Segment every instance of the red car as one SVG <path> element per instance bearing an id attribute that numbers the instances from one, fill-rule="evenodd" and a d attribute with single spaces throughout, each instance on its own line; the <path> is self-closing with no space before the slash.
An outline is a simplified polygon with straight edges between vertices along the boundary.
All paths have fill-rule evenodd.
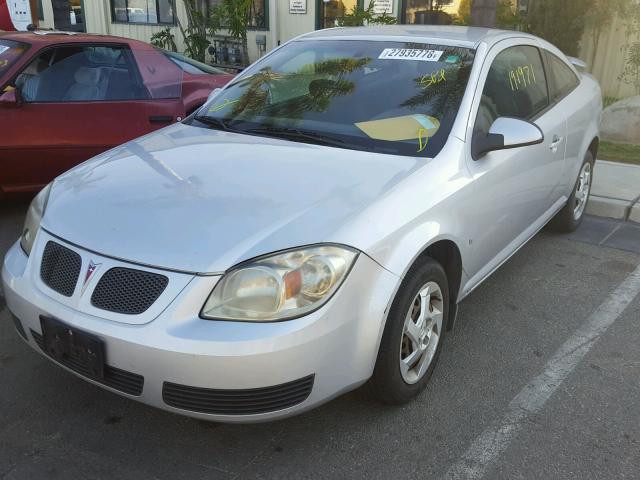
<path id="1" fill-rule="evenodd" d="M 227 83 L 234 76 L 177 54 L 158 49 L 140 41 L 116 37 L 55 32 L 0 32 L 0 194 L 24 191 L 35 191 L 69 168 L 108 149 L 182 119 L 204 103 L 212 90 Z"/>

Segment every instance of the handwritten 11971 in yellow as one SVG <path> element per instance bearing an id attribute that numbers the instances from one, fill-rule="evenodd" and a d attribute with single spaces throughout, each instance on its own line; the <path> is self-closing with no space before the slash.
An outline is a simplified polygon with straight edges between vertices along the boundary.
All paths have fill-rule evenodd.
<path id="1" fill-rule="evenodd" d="M 525 65 L 516 67 L 508 72 L 509 81 L 512 91 L 517 91 L 528 87 L 536 83 L 536 78 L 533 66 L 529 64 L 530 65 Z"/>

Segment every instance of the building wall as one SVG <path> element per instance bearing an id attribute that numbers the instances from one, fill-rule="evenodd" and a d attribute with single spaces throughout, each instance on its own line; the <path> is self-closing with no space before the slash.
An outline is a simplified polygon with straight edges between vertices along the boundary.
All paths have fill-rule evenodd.
<path id="1" fill-rule="evenodd" d="M 109 0 L 84 0 L 84 11 L 86 31 L 90 33 L 98 33 L 126 37 L 148 42 L 153 34 L 166 28 L 166 25 L 144 25 L 112 22 Z M 178 18 L 183 25 L 187 24 L 186 12 L 182 1 L 176 1 L 176 13 Z M 184 41 L 178 26 L 172 26 L 171 29 L 175 37 L 177 46 L 179 51 L 184 51 Z"/>
<path id="2" fill-rule="evenodd" d="M 44 19 L 39 19 L 39 28 L 50 29 L 54 28 L 53 11 L 52 3 L 49 1 L 42 1 L 42 6 Z"/>
<path id="3" fill-rule="evenodd" d="M 84 17 L 86 32 L 91 33 L 119 36 L 136 39 L 148 42 L 153 34 L 166 28 L 168 25 L 148 25 L 132 24 L 112 22 L 110 8 L 110 4 L 109 0 L 84 0 Z M 44 19 L 39 20 L 39 28 L 54 29 L 53 8 L 50 0 L 42 0 Z M 187 25 L 186 13 L 184 3 L 180 0 L 176 0 L 176 13 L 183 25 Z M 170 27 L 176 39 L 176 43 L 179 51 L 184 51 L 184 41 L 178 25 Z"/>
<path id="4" fill-rule="evenodd" d="M 299 35 L 313 31 L 316 29 L 318 18 L 319 0 L 306 0 L 306 13 L 290 13 L 290 0 L 269 0 L 269 31 L 249 31 L 248 40 L 250 55 L 252 59 L 257 58 L 257 48 L 255 43 L 256 35 L 263 34 L 267 34 L 267 51 Z M 401 0 L 394 0 L 393 11 L 393 15 L 397 15 L 399 5 Z M 368 2 L 374 0 L 363 0 L 364 5 L 368 7 Z"/>
<path id="5" fill-rule="evenodd" d="M 268 51 L 296 36 L 316 29 L 317 15 L 319 0 L 307 0 L 307 10 L 304 14 L 290 13 L 290 0 L 269 0 L 269 15 L 268 30 L 249 30 L 248 35 L 249 56 L 253 60 L 257 59 L 259 55 L 256 39 L 257 35 L 266 35 L 266 50 Z M 153 34 L 166 28 L 166 25 L 145 25 L 120 23 L 112 22 L 109 0 L 84 0 L 84 12 L 86 31 L 90 33 L 94 33 L 121 36 L 140 40 L 148 42 Z M 44 20 L 40 20 L 40 28 L 54 28 L 53 11 L 50 0 L 43 0 Z M 182 0 L 176 0 L 176 14 L 182 25 L 186 27 L 187 23 L 186 11 Z M 183 52 L 185 48 L 184 41 L 178 25 L 170 27 L 175 37 L 178 51 Z M 398 15 L 400 0 L 394 0 L 393 15 Z M 453 0 L 453 5 L 457 5 L 460 0 Z M 448 9 L 455 8 L 451 5 Z M 221 30 L 220 34 L 226 33 Z"/>
<path id="6" fill-rule="evenodd" d="M 282 43 L 298 35 L 315 30 L 316 26 L 316 2 L 313 0 L 306 0 L 307 4 L 307 13 L 303 14 L 295 14 L 289 13 L 289 0 L 271 0 L 271 20 L 270 24 L 272 33 L 272 43 L 277 46 L 278 42 Z"/>
<path id="7" fill-rule="evenodd" d="M 633 86 L 624 83 L 618 78 L 624 67 L 624 53 L 621 47 L 627 42 L 623 19 L 615 19 L 611 26 L 601 35 L 599 44 L 595 50 L 589 40 L 594 33 L 588 31 L 584 34 L 580 57 L 590 65 L 590 70 L 600 82 L 604 95 L 621 98 L 635 94 Z M 267 51 L 298 35 L 315 30 L 317 22 L 317 12 L 320 0 L 306 0 L 307 13 L 301 14 L 290 13 L 289 7 L 290 0 L 269 0 L 269 30 L 251 30 L 248 35 L 249 54 L 253 61 L 259 57 L 256 35 L 266 35 Z M 132 38 L 148 42 L 153 34 L 165 28 L 163 25 L 142 25 L 118 23 L 112 23 L 109 0 L 84 0 L 86 31 L 92 33 L 108 34 Z M 43 0 L 44 20 L 39 21 L 42 28 L 53 28 L 53 12 L 51 0 Z M 186 11 L 182 0 L 176 0 L 176 13 L 183 26 L 187 25 Z M 170 28 L 174 34 L 178 50 L 183 52 L 185 48 L 184 41 L 179 28 L 174 26 Z M 444 7 L 444 11 L 451 14 L 457 13 L 461 0 L 453 0 L 452 4 Z M 398 16 L 401 6 L 401 0 L 394 0 L 392 15 Z"/>

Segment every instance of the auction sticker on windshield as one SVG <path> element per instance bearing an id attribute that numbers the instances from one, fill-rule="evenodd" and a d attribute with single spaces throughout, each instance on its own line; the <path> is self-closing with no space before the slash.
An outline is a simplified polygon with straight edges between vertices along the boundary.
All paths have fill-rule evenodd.
<path id="1" fill-rule="evenodd" d="M 440 121 L 434 117 L 421 114 L 413 114 L 355 123 L 354 125 L 371 138 L 388 141 L 403 141 L 417 139 L 423 137 L 430 137 L 434 136 L 440 127 Z"/>
<path id="2" fill-rule="evenodd" d="M 393 59 L 408 60 L 425 61 L 438 62 L 444 51 L 433 50 L 415 49 L 385 48 L 378 58 L 381 59 Z"/>
<path id="3" fill-rule="evenodd" d="M 10 47 L 6 46 L 4 46 L 0 45 L 0 55 L 6 51 L 9 50 Z"/>

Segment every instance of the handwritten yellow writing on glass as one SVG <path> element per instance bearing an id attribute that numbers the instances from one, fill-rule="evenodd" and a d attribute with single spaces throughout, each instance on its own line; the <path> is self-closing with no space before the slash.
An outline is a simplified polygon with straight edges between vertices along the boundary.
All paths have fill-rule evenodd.
<path id="1" fill-rule="evenodd" d="M 423 88 L 427 88 L 435 84 L 441 83 L 446 81 L 446 72 L 444 68 L 436 72 L 429 74 L 424 75 L 420 80 L 420 83 Z"/>
<path id="2" fill-rule="evenodd" d="M 232 100 L 226 99 L 221 103 L 213 106 L 209 108 L 209 112 L 216 112 L 221 110 L 225 108 L 230 105 L 237 103 L 240 100 Z"/>
<path id="3" fill-rule="evenodd" d="M 536 83 L 536 79 L 534 70 L 533 66 L 530 64 L 516 67 L 508 72 L 509 81 L 512 91 L 517 91 L 528 88 L 527 87 Z"/>
<path id="4" fill-rule="evenodd" d="M 419 153 L 423 151 L 426 147 L 428 143 L 429 137 L 429 133 L 428 129 L 423 128 L 419 128 L 417 134 L 418 132 L 419 147 L 417 151 L 417 153 Z"/>

